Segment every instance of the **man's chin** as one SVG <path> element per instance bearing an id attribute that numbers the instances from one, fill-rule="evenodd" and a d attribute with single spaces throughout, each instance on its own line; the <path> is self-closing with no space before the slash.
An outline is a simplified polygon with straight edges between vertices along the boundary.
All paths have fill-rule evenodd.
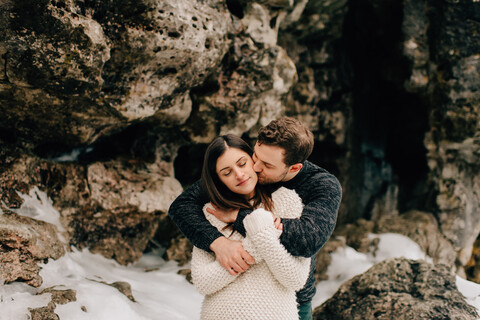
<path id="1" fill-rule="evenodd" d="M 264 178 L 258 177 L 258 183 L 261 184 L 268 184 L 268 181 Z"/>
<path id="2" fill-rule="evenodd" d="M 271 184 L 276 182 L 274 181 L 273 181 L 270 179 L 259 177 L 258 179 L 258 183 L 261 184 Z"/>

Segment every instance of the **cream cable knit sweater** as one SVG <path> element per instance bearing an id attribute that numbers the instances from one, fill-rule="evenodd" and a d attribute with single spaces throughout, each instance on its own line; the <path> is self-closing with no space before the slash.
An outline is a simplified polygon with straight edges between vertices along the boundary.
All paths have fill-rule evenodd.
<path id="1" fill-rule="evenodd" d="M 206 212 L 207 204 L 204 208 L 204 213 L 209 222 L 229 239 L 242 241 L 244 247 L 255 259 L 256 263 L 249 268 L 245 273 L 235 276 L 230 275 L 216 260 L 214 255 L 196 247 L 193 248 L 191 267 L 192 271 L 192 280 L 199 292 L 205 295 L 201 313 L 201 319 L 210 319 L 214 320 L 227 319 L 253 319 L 257 320 L 298 319 L 298 314 L 295 291 L 301 289 L 307 280 L 310 268 L 310 258 L 294 257 L 288 253 L 279 240 L 281 232 L 274 228 L 272 214 L 261 208 L 255 210 L 245 218 L 244 225 L 247 232 L 247 237 L 243 237 L 237 232 L 232 233 L 232 229 L 223 230 L 226 224 Z M 280 188 L 272 194 L 275 210 L 275 216 L 283 218 L 296 218 L 300 217 L 303 207 L 301 200 L 294 190 Z"/>

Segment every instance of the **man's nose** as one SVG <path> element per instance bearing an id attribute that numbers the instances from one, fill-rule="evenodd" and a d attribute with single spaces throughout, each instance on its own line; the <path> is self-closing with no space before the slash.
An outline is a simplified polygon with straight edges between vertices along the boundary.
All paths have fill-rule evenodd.
<path id="1" fill-rule="evenodd" d="M 261 172 L 262 169 L 261 168 L 260 161 L 256 161 L 253 166 L 255 172 Z"/>

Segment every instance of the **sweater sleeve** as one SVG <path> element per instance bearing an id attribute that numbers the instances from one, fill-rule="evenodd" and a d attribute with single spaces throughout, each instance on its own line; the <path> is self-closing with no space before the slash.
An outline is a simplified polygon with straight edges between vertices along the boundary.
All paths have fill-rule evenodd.
<path id="1" fill-rule="evenodd" d="M 244 219 L 244 223 L 248 238 L 254 246 L 256 254 L 265 260 L 270 270 L 276 279 L 284 286 L 289 289 L 297 291 L 304 286 L 309 274 L 311 258 L 295 257 L 288 253 L 284 246 L 280 243 L 279 238 L 281 232 L 274 227 L 272 214 L 264 209 L 257 209 Z"/>
<path id="2" fill-rule="evenodd" d="M 202 210 L 205 203 L 209 201 L 202 189 L 200 181 L 197 181 L 176 198 L 170 206 L 168 213 L 170 217 L 180 230 L 192 243 L 195 246 L 206 251 L 211 252 L 210 248 L 209 248 L 212 242 L 222 235 L 217 229 L 208 222 Z"/>
<path id="3" fill-rule="evenodd" d="M 301 217 L 297 219 L 282 219 L 283 227 L 283 231 L 280 240 L 285 247 L 292 255 L 297 256 L 310 257 L 316 254 L 328 240 L 333 232 L 336 224 L 337 216 L 342 194 L 341 186 L 336 177 L 326 172 L 322 172 L 314 175 L 293 186 L 302 199 L 304 206 Z"/>
<path id="4" fill-rule="evenodd" d="M 191 264 L 192 278 L 193 284 L 202 295 L 207 295 L 215 293 L 234 281 L 237 276 L 230 275 L 216 260 L 214 254 L 205 251 L 197 247 L 193 247 Z"/>

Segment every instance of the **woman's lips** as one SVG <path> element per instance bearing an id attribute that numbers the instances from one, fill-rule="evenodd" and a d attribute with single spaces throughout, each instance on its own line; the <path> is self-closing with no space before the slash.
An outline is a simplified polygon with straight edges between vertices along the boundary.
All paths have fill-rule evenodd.
<path id="1" fill-rule="evenodd" d="M 245 184 L 246 184 L 246 182 L 251 178 L 248 178 L 244 180 L 237 184 L 237 186 L 241 186 Z"/>

